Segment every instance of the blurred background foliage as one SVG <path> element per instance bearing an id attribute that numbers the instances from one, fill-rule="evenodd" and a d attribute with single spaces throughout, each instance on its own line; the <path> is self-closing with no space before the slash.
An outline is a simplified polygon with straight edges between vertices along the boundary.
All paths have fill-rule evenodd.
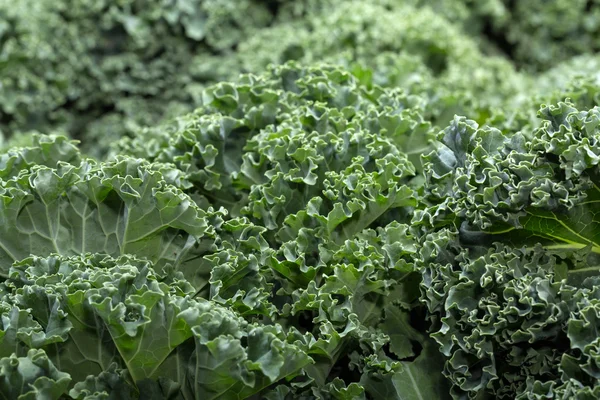
<path id="1" fill-rule="evenodd" d="M 587 106 L 597 104 L 597 57 L 593 53 L 598 48 L 600 0 L 543 1 L 485 0 L 99 0 L 0 0 L 0 128 L 3 148 L 30 142 L 32 133 L 60 133 L 81 141 L 85 152 L 97 158 L 107 157 L 111 143 L 190 112 L 202 105 L 202 93 L 205 86 L 221 80 L 236 81 L 241 74 L 263 72 L 269 64 L 295 60 L 305 63 L 324 61 L 348 67 L 366 86 L 396 87 L 425 99 L 423 116 L 435 126 L 446 126 L 455 114 L 464 115 L 482 124 L 491 123 L 508 132 L 535 123 L 538 104 L 568 97 Z"/>

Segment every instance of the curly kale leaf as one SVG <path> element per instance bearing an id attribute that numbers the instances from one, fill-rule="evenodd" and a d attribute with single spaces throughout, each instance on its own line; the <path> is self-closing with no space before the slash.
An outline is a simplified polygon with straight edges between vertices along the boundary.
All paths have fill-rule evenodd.
<path id="1" fill-rule="evenodd" d="M 18 351 L 25 352 L 27 348 L 44 350 L 50 360 L 77 383 L 70 392 L 76 398 L 84 394 L 101 393 L 116 395 L 114 391 L 124 390 L 138 397 L 158 382 L 165 391 L 179 391 L 192 398 L 246 398 L 276 382 L 299 374 L 311 361 L 303 344 L 288 336 L 278 324 L 265 325 L 248 322 L 234 312 L 208 300 L 190 298 L 196 290 L 179 274 L 157 275 L 151 262 L 126 256 L 115 259 L 108 257 L 52 257 L 47 258 L 31 257 L 13 265 L 7 285 L 11 290 L 2 298 L 37 322 L 34 333 L 27 324 L 15 328 L 17 333 L 11 336 Z M 56 338 L 51 341 L 39 340 L 45 338 Z M 15 357 L 4 353 L 3 357 Z"/>
<path id="2" fill-rule="evenodd" d="M 493 128 L 485 127 L 479 128 L 475 122 L 459 117 L 440 135 L 437 149 L 425 157 L 426 168 L 425 209 L 416 213 L 415 223 L 430 226 L 454 225 L 461 230 L 464 242 L 477 245 L 494 241 L 517 244 L 541 242 L 549 249 L 570 251 L 589 247 L 596 254 L 600 249 L 600 228 L 596 204 L 600 194 L 597 183 L 597 140 L 598 112 L 595 108 L 588 111 L 579 111 L 567 103 L 540 109 L 541 126 L 534 131 L 532 140 L 527 140 L 523 134 L 506 135 Z"/>
<path id="3" fill-rule="evenodd" d="M 426 237 L 418 264 L 422 269 L 421 298 L 427 306 L 432 324 L 432 337 L 438 342 L 440 351 L 446 356 L 444 374 L 452 384 L 452 393 L 455 398 L 477 398 L 483 396 L 502 398 L 537 398 L 542 392 L 558 396 L 580 387 L 581 395 L 595 386 L 594 346 L 597 341 L 594 305 L 598 297 L 597 278 L 582 279 L 577 287 L 568 284 L 564 277 L 571 261 L 562 254 L 546 250 L 541 246 L 516 248 L 498 244 L 486 250 L 466 249 L 461 246 L 458 233 L 447 230 L 441 230 Z"/>
<path id="4" fill-rule="evenodd" d="M 422 102 L 415 96 L 409 96 L 399 90 L 385 90 L 378 87 L 368 90 L 352 75 L 340 67 L 326 66 L 306 67 L 292 62 L 281 66 L 273 67 L 269 73 L 258 76 L 244 75 L 237 84 L 221 83 L 207 88 L 203 93 L 203 105 L 193 113 L 166 126 L 148 130 L 133 140 L 123 140 L 117 147 L 118 151 L 166 163 L 173 162 L 185 175 L 185 179 L 193 185 L 187 192 L 202 195 L 205 203 L 227 208 L 233 216 L 239 216 L 244 206 L 267 209 L 252 212 L 274 220 L 263 222 L 270 230 L 281 223 L 286 212 L 294 213 L 312 197 L 322 195 L 325 172 L 337 173 L 347 168 L 355 157 L 361 156 L 365 159 L 359 162 L 368 169 L 375 167 L 375 158 L 382 158 L 389 153 L 390 162 L 397 164 L 401 174 L 408 177 L 419 165 L 418 152 L 427 147 L 431 134 L 431 126 L 419 114 Z M 280 217 L 267 217 L 271 213 L 280 213 Z"/>
<path id="5" fill-rule="evenodd" d="M 0 255 L 3 264 L 2 272 L 5 277 L 11 262 L 33 255 L 42 256 L 54 253 L 65 255 L 92 253 L 102 253 L 112 255 L 134 254 L 152 260 L 159 269 L 169 264 L 181 269 L 188 268 L 189 280 L 201 280 L 199 271 L 185 262 L 191 250 L 201 251 L 200 238 L 213 236 L 215 226 L 219 225 L 220 213 L 200 209 L 191 198 L 173 185 L 168 183 L 158 167 L 138 159 L 124 158 L 111 163 L 96 163 L 85 161 L 77 165 L 60 163 L 53 168 L 37 165 L 2 183 L 0 213 L 1 228 Z"/>
<path id="6" fill-rule="evenodd" d="M 69 374 L 59 371 L 48 357 L 43 350 L 31 349 L 24 357 L 18 357 L 14 354 L 9 357 L 0 359 L 0 390 L 3 396 L 7 398 L 30 399 L 36 399 L 41 398 L 55 400 L 61 399 L 66 393 L 71 380 Z"/>

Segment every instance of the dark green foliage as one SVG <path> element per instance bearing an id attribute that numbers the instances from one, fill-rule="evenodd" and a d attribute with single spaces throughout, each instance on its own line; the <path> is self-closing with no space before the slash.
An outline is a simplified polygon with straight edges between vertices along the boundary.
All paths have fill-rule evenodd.
<path id="1" fill-rule="evenodd" d="M 267 26 L 274 18 L 266 3 L 258 0 L 176 1 L 127 0 L 123 1 L 84 1 L 27 0 L 16 2 L 0 1 L 0 31 L 2 86 L 0 102 L 0 127 L 6 137 L 16 132 L 34 130 L 48 133 L 53 129 L 63 130 L 77 138 L 83 138 L 91 150 L 107 136 L 116 138 L 138 126 L 151 125 L 166 117 L 191 111 L 198 84 L 217 78 L 194 70 L 194 66 L 216 55 L 230 52 L 256 28 Z"/>
<path id="2" fill-rule="evenodd" d="M 0 0 L 0 128 L 5 139 L 0 157 L 0 399 L 298 400 L 595 399 L 600 397 L 600 84 L 596 54 L 597 6 L 594 1 L 346 0 L 101 0 Z"/>

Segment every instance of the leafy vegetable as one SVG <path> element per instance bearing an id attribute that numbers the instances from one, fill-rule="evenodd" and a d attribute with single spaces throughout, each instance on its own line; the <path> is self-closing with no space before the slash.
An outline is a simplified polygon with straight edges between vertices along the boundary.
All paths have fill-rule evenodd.
<path id="1" fill-rule="evenodd" d="M 525 398 L 540 394 L 543 387 L 550 391 L 576 397 L 591 393 L 595 374 L 582 365 L 588 362 L 573 328 L 589 318 L 597 287 L 598 257 L 596 212 L 597 184 L 595 149 L 598 123 L 597 108 L 580 112 L 571 104 L 562 102 L 554 106 L 542 106 L 539 114 L 543 122 L 528 141 L 521 132 L 507 137 L 497 130 L 460 118 L 440 134 L 438 148 L 427 156 L 425 190 L 427 207 L 415 214 L 415 221 L 425 233 L 432 228 L 438 232 L 428 236 L 423 249 L 428 249 L 423 258 L 423 295 L 437 327 L 432 336 L 441 344 L 441 350 L 448 358 L 444 374 L 453 382 L 455 395 L 483 393 L 503 398 L 518 396 Z"/>
<path id="2" fill-rule="evenodd" d="M 70 381 L 59 394 L 81 399 L 106 396 L 185 398 L 316 397 L 379 397 L 383 381 L 390 396 L 403 399 L 404 393 L 420 393 L 422 385 L 432 386 L 433 395 L 446 396 L 440 369 L 429 369 L 427 365 L 443 365 L 424 329 L 411 326 L 411 312 L 424 309 L 419 303 L 416 239 L 407 225 L 417 204 L 415 155 L 406 156 L 412 145 L 428 146 L 432 127 L 419 116 L 419 98 L 378 87 L 367 89 L 351 74 L 334 66 L 304 67 L 291 62 L 263 76 L 248 75 L 238 84 L 217 84 L 205 91 L 205 105 L 183 119 L 175 133 L 152 132 L 121 144 L 132 152 L 103 163 L 84 158 L 66 138 L 37 136 L 35 146 L 10 150 L 4 172 L 1 246 L 4 280 L 0 300 L 3 307 L 3 357 L 24 357 L 29 350 L 41 351 Z"/>
<path id="3" fill-rule="evenodd" d="M 3 139 L 0 155 L 0 399 L 330 400 L 515 399 L 595 399 L 600 397 L 600 168 L 600 88 L 595 51 L 595 2 L 536 2 L 441 0 L 333 0 L 41 1 L 0 2 L 0 127 Z"/>

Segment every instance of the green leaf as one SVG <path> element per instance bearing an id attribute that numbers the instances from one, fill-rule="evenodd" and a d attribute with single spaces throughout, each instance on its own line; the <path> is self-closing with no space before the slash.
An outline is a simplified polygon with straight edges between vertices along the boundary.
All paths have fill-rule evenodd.
<path id="1" fill-rule="evenodd" d="M 49 359 L 43 350 L 30 349 L 26 357 L 18 357 L 14 355 L 0 359 L 0 391 L 6 398 L 28 400 L 44 398 L 44 399 L 57 400 L 63 397 L 67 393 L 67 389 L 71 381 L 69 374 L 59 371 Z"/>
<path id="2" fill-rule="evenodd" d="M 196 348 L 188 367 L 190 389 L 196 399 L 233 399 L 246 398 L 261 391 L 268 386 L 285 378 L 290 379 L 300 373 L 301 369 L 309 364 L 311 360 L 306 354 L 294 345 L 287 343 L 282 336 L 282 332 L 270 327 L 253 327 L 248 332 L 248 345 L 247 350 L 242 347 L 240 339 L 229 336 L 221 335 L 213 339 L 206 336 L 199 327 L 193 328 L 196 344 Z"/>
<path id="3" fill-rule="evenodd" d="M 8 181 L 1 190 L 0 216 L 2 237 L 0 241 L 0 258 L 5 266 L 2 272 L 6 277 L 10 263 L 31 255 L 44 256 L 54 253 L 65 255 L 92 253 L 103 253 L 113 255 L 132 254 L 152 260 L 160 268 L 170 262 L 187 271 L 190 280 L 201 283 L 199 271 L 188 267 L 180 261 L 184 252 L 189 250 L 186 241 L 190 238 L 196 240 L 211 234 L 213 227 L 208 225 L 210 214 L 198 208 L 190 198 L 174 187 L 166 183 L 161 174 L 146 163 L 132 159 L 123 159 L 114 163 L 97 165 L 84 163 L 77 167 L 62 165 L 57 169 L 38 167 L 14 180 Z"/>

